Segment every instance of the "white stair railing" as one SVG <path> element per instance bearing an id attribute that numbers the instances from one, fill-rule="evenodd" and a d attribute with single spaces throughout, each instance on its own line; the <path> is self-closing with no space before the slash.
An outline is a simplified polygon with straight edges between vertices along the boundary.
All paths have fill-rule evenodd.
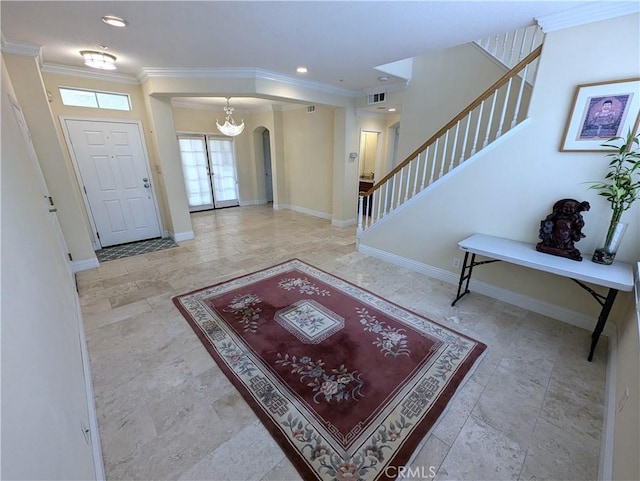
<path id="1" fill-rule="evenodd" d="M 528 80 L 529 72 L 535 69 L 542 49 L 540 45 L 529 54 L 406 159 L 385 176 L 368 191 L 359 195 L 358 234 L 362 233 L 386 216 L 422 191 L 454 170 L 465 161 L 509 131 L 525 118 L 532 87 Z"/>
<path id="2" fill-rule="evenodd" d="M 507 69 L 511 69 L 527 55 L 543 44 L 544 34 L 540 26 L 536 24 L 513 31 L 488 37 L 474 41 L 473 43 L 504 65 Z M 532 84 L 535 77 L 536 69 L 529 69 L 526 73 L 526 81 Z"/>
<path id="3" fill-rule="evenodd" d="M 474 41 L 474 43 L 482 48 L 510 69 L 512 68 L 526 56 L 542 44 L 544 36 L 540 25 L 533 25 L 528 27 L 523 28 L 510 32 L 488 37 Z"/>

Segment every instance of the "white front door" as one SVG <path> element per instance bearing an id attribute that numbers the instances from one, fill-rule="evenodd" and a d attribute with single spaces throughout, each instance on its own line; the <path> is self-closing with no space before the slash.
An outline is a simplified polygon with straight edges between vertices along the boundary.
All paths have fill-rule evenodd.
<path id="1" fill-rule="evenodd" d="M 99 243 L 103 247 L 152 238 L 161 237 L 161 231 L 156 202 L 151 184 L 151 177 L 144 147 L 141 129 L 138 123 L 96 121 L 64 119 L 72 154 L 75 158 L 82 189 L 86 195 Z"/>

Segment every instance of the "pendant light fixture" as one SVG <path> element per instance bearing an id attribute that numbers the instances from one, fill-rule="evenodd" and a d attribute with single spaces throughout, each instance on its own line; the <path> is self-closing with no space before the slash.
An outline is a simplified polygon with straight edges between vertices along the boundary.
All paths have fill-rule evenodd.
<path id="1" fill-rule="evenodd" d="M 233 137 L 239 135 L 244 129 L 244 123 L 243 119 L 238 125 L 235 121 L 232 116 L 234 108 L 230 106 L 230 97 L 226 97 L 227 103 L 226 107 L 224 109 L 226 115 L 224 124 L 222 125 L 219 124 L 218 119 L 216 119 L 216 124 L 219 131 L 225 135 Z"/>

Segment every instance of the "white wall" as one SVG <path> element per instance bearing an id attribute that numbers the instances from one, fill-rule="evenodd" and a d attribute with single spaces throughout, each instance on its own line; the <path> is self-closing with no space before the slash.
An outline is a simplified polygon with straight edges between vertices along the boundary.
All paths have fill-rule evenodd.
<path id="1" fill-rule="evenodd" d="M 36 174 L 6 97 L 13 89 L 4 64 L 2 68 L 2 130 L 1 134 L 2 178 L 1 196 L 2 208 L 2 293 L 1 308 L 2 320 L 1 365 L 2 407 L 1 415 L 2 433 L 1 446 L 2 458 L 1 479 L 70 479 L 87 480 L 96 478 L 91 447 L 85 440 L 80 425 L 89 426 L 88 408 L 80 345 L 80 314 L 74 286 L 65 265 L 64 254 L 57 249 L 57 240 L 35 178 Z"/>
<path id="2" fill-rule="evenodd" d="M 586 237 L 576 245 L 587 256 L 595 249 L 611 218 L 608 204 L 587 187 L 586 182 L 603 178 L 607 165 L 606 157 L 599 153 L 559 153 L 559 145 L 577 84 L 640 77 L 640 35 L 637 14 L 547 34 L 530 109 L 530 121 L 523 129 L 499 143 L 489 152 L 471 163 L 450 181 L 443 184 L 364 234 L 360 243 L 457 276 L 457 270 L 452 267 L 453 257 L 462 257 L 456 243 L 475 232 L 485 233 L 535 243 L 538 239 L 539 221 L 548 215 L 554 202 L 564 197 L 590 201 L 592 210 L 584 214 Z M 591 316 L 597 315 L 599 308 L 581 289 L 565 279 L 506 264 L 493 264 L 474 271 L 474 279 L 557 306 Z M 636 261 L 640 256 L 640 201 L 622 217 L 631 223 L 618 255 L 619 260 Z M 407 126 L 403 117 L 401 141 L 413 146 L 421 144 L 418 138 L 407 138 Z M 415 91 L 425 79 L 413 78 L 412 85 Z M 473 75 L 461 67 L 457 75 L 468 78 Z M 405 105 L 415 103 L 408 90 Z M 607 42 L 592 41 L 606 36 Z"/>

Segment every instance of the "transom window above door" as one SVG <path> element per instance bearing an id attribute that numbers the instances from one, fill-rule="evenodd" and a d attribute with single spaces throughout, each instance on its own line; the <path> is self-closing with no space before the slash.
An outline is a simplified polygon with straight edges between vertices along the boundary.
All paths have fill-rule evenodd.
<path id="1" fill-rule="evenodd" d="M 128 94 L 80 89 L 75 88 L 59 87 L 59 91 L 64 105 L 71 106 L 105 109 L 131 111 L 131 102 Z"/>

